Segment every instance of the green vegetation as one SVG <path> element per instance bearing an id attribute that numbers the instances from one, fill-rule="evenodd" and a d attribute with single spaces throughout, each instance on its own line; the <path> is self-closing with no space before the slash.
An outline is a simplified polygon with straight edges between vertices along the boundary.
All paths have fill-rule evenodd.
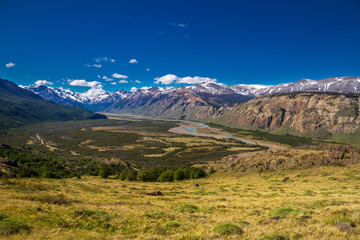
<path id="1" fill-rule="evenodd" d="M 20 221 L 5 214 L 0 212 L 0 235 L 9 235 L 18 233 L 21 231 L 26 231 L 30 230 L 30 226 Z"/>
<path id="2" fill-rule="evenodd" d="M 169 172 L 160 177 L 163 171 L 178 171 L 172 175 L 174 180 L 202 178 L 206 175 L 204 171 L 194 169 L 180 173 L 194 164 L 203 164 L 235 153 L 260 150 L 258 146 L 252 148 L 234 140 L 227 140 L 190 136 L 168 133 L 168 129 L 178 126 L 175 122 L 133 119 L 110 119 L 105 122 L 100 120 L 75 121 L 52 123 L 43 123 L 0 132 L 0 142 L 7 143 L 0 148 L 0 158 L 5 158 L 0 167 L 0 174 L 9 177 L 28 177 L 57 178 L 78 177 L 86 175 L 95 176 L 99 175 L 104 178 L 116 176 L 122 180 L 160 181 L 172 181 Z M 148 169 L 161 169 L 153 174 Z"/>
<path id="3" fill-rule="evenodd" d="M 264 235 L 258 238 L 257 240 L 289 240 L 289 238 L 276 234 L 267 234 L 265 235 Z"/>
<path id="4" fill-rule="evenodd" d="M 283 135 L 275 134 L 270 133 L 266 131 L 256 130 L 243 129 L 235 127 L 230 127 L 212 123 L 208 123 L 208 125 L 212 127 L 224 129 L 226 131 L 232 133 L 238 133 L 244 135 L 250 136 L 254 139 L 269 141 L 288 145 L 292 147 L 296 147 L 301 146 L 310 145 L 314 144 L 313 140 L 312 140 L 308 138 L 287 134 Z"/>
<path id="5" fill-rule="evenodd" d="M 228 223 L 224 223 L 216 226 L 212 229 L 213 231 L 222 235 L 238 234 L 239 235 L 243 234 L 245 232 L 242 229 L 234 224 Z"/>
<path id="6" fill-rule="evenodd" d="M 39 122 L 52 121 L 66 121 L 71 120 L 94 119 L 105 119 L 106 115 L 97 114 L 80 107 L 71 107 L 62 105 L 47 101 L 36 94 L 21 88 L 12 82 L 6 80 L 0 79 L 0 130 L 27 125 Z"/>

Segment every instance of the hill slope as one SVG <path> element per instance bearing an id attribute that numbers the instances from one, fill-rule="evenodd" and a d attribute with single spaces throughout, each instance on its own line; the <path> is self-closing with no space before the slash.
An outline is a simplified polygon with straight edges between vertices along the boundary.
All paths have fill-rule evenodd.
<path id="1" fill-rule="evenodd" d="M 71 107 L 58 104 L 45 100 L 38 95 L 19 87 L 14 83 L 8 80 L 0 79 L 0 129 L 20 126 L 45 121 L 57 121 L 76 120 L 89 119 L 106 118 L 106 116 L 99 114 L 97 114 L 83 108 L 77 107 Z"/>
<path id="2" fill-rule="evenodd" d="M 360 111 L 359 113 L 360 97 L 358 94 L 313 93 L 291 93 L 289 94 L 284 94 L 258 97 L 244 104 L 226 109 L 222 115 L 212 121 L 225 125 L 234 125 L 242 127 L 250 127 L 266 129 L 275 133 L 283 134 L 288 133 L 323 139 L 327 139 L 338 134 L 357 134 L 360 129 Z"/>

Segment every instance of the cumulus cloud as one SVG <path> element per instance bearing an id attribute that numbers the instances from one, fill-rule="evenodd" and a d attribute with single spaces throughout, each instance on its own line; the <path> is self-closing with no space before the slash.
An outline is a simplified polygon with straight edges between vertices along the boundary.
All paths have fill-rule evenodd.
<path id="1" fill-rule="evenodd" d="M 121 83 L 128 83 L 128 81 L 126 80 L 121 80 L 117 82 Z"/>
<path id="2" fill-rule="evenodd" d="M 111 85 L 117 85 L 117 83 L 115 82 L 111 82 Z"/>
<path id="3" fill-rule="evenodd" d="M 136 92 L 137 90 L 137 88 L 136 87 L 132 87 L 130 91 L 132 92 Z"/>
<path id="4" fill-rule="evenodd" d="M 135 83 L 143 83 L 141 81 L 137 80 L 135 80 Z"/>
<path id="5" fill-rule="evenodd" d="M 69 79 L 68 82 L 69 85 L 74 86 L 92 87 L 95 87 L 100 85 L 102 87 L 100 82 L 96 81 L 87 81 L 83 79 Z"/>
<path id="6" fill-rule="evenodd" d="M 128 78 L 128 76 L 116 73 L 112 74 L 112 76 L 113 78 L 124 79 Z"/>
<path id="7" fill-rule="evenodd" d="M 15 65 L 15 63 L 10 62 L 5 65 L 8 69 L 9 68 L 16 66 Z"/>
<path id="8" fill-rule="evenodd" d="M 102 86 L 101 83 L 97 81 L 87 81 L 84 79 L 68 79 L 68 84 L 72 86 L 77 86 L 90 87 L 90 90 L 89 90 L 83 94 L 91 99 L 93 99 L 106 92 L 105 91 L 103 88 L 103 84 Z"/>
<path id="9" fill-rule="evenodd" d="M 149 72 L 151 70 L 148 68 L 145 70 Z"/>
<path id="10" fill-rule="evenodd" d="M 36 87 L 37 86 L 48 85 L 53 85 L 53 83 L 46 80 L 39 80 L 35 82 Z"/>
<path id="11" fill-rule="evenodd" d="M 139 62 L 135 59 L 130 59 L 129 63 L 137 63 Z"/>
<path id="12" fill-rule="evenodd" d="M 161 84 L 168 85 L 173 83 L 180 84 L 199 84 L 205 82 L 215 82 L 218 80 L 216 79 L 211 79 L 213 78 L 194 76 L 196 77 L 189 77 L 191 76 L 181 78 L 173 74 L 167 74 L 167 75 L 160 77 L 155 78 L 155 84 Z"/>

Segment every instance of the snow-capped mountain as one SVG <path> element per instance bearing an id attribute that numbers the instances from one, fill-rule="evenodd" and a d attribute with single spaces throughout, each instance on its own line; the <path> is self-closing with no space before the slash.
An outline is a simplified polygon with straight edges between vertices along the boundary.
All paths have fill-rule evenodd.
<path id="1" fill-rule="evenodd" d="M 294 83 L 279 84 L 274 86 L 268 85 L 251 85 L 241 84 L 229 86 L 223 83 L 211 82 L 205 82 L 197 85 L 174 87 L 175 86 L 163 87 L 145 87 L 131 91 L 121 90 L 122 91 L 108 92 L 103 90 L 92 93 L 86 92 L 82 93 L 74 92 L 68 89 L 43 86 L 29 86 L 24 88 L 30 90 L 48 100 L 66 105 L 75 106 L 81 106 L 89 109 L 93 111 L 115 111 L 113 110 L 122 111 L 121 107 L 130 110 L 147 104 L 149 109 L 151 109 L 151 103 L 159 101 L 170 102 L 176 98 L 177 100 L 181 99 L 182 102 L 194 102 L 217 107 L 226 107 L 231 106 L 236 103 L 244 102 L 261 95 L 292 92 L 326 92 L 349 93 L 360 93 L 360 77 L 337 77 L 320 80 L 314 80 L 304 79 Z M 146 102 L 151 100 L 150 105 Z"/>
<path id="2" fill-rule="evenodd" d="M 314 80 L 304 79 L 294 83 L 290 83 L 280 84 L 267 88 L 261 89 L 255 93 L 261 95 L 265 95 L 278 93 L 297 92 L 325 92 L 348 93 L 360 93 L 360 77 L 335 77 L 333 78 L 329 78 L 321 80 Z"/>

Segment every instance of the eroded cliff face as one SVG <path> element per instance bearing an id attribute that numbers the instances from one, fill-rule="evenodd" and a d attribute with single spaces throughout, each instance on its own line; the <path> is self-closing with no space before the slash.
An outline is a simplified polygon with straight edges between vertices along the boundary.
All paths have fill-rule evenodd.
<path id="1" fill-rule="evenodd" d="M 327 134 L 350 133 L 355 132 L 359 129 L 360 121 L 360 116 L 359 107 L 360 99 L 359 95 L 328 94 L 320 93 L 295 93 L 291 94 L 265 96 L 256 98 L 246 103 L 226 109 L 220 116 L 216 118 L 216 122 L 223 124 L 230 124 L 245 127 L 253 127 L 271 130 L 275 130 L 281 127 L 288 127 L 298 132 L 314 131 L 324 130 Z"/>

